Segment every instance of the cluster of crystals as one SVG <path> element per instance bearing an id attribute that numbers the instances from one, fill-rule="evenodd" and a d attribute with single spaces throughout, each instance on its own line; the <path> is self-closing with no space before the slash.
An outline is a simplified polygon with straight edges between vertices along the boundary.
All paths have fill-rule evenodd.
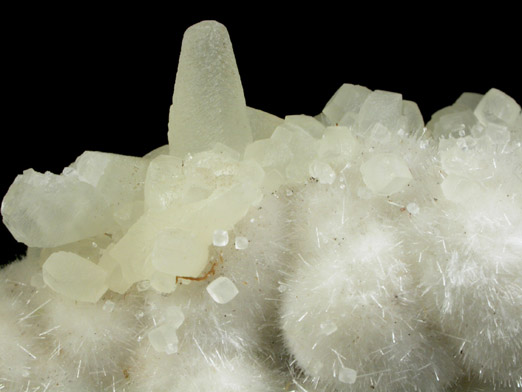
<path id="1" fill-rule="evenodd" d="M 3 220 L 15 238 L 37 252 L 42 271 L 31 272 L 30 286 L 39 291 L 50 289 L 104 320 L 104 329 L 116 312 L 130 333 L 139 333 L 138 344 L 146 335 L 154 353 L 135 368 L 148 376 L 134 385 L 148 385 L 142 390 L 164 390 L 172 371 L 202 354 L 205 365 L 223 376 L 223 385 L 230 387 L 230 369 L 245 369 L 237 390 L 243 390 L 257 374 L 277 374 L 241 357 L 256 358 L 262 351 L 276 363 L 284 346 L 293 359 L 279 368 L 297 369 L 292 382 L 302 390 L 438 390 L 454 385 L 462 369 L 496 385 L 522 387 L 520 347 L 521 266 L 522 116 L 518 103 L 496 88 L 483 95 L 465 93 L 451 106 L 436 112 L 426 127 L 417 105 L 398 94 L 350 84 L 342 85 L 318 116 L 290 115 L 282 119 L 246 105 L 234 55 L 225 27 L 215 22 L 202 22 L 188 29 L 184 37 L 169 122 L 169 144 L 140 157 L 87 151 L 59 175 L 28 170 L 16 178 L 2 203 Z M 59 346 L 74 336 L 75 323 L 59 312 L 58 300 L 48 300 L 24 317 L 23 321 L 51 302 L 50 318 L 61 321 L 48 331 L 64 330 Z M 452 335 L 465 342 L 455 352 L 437 339 Z M 238 230 L 248 217 L 263 241 L 251 242 L 255 235 Z M 155 311 L 134 309 L 151 298 L 161 305 Z M 474 238 L 499 231 L 501 241 Z M 485 346 L 491 348 L 491 362 L 480 358 Z M 255 381 L 258 386 L 278 384 L 268 378 Z M 264 207 L 273 219 L 268 223 L 261 219 Z M 210 388 L 192 379 L 193 388 Z M 283 224 L 291 226 L 289 235 L 281 233 Z M 231 346 L 214 349 L 216 341 Z M 273 335 L 281 335 L 285 342 L 273 341 Z M 224 262 L 214 278 L 218 259 Z M 458 350 L 466 355 L 458 365 Z M 88 325 L 87 315 L 75 314 Z M 98 342 L 99 334 L 91 332 L 92 341 Z M 187 285 L 210 278 L 208 283 Z M 244 254 L 248 260 L 232 261 Z"/>

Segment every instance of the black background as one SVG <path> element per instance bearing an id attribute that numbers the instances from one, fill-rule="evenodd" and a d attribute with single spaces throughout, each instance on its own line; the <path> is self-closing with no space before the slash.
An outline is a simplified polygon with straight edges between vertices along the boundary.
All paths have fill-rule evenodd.
<path id="1" fill-rule="evenodd" d="M 313 8 L 302 7 L 289 11 L 252 3 L 230 10 L 211 11 L 202 4 L 199 11 L 133 8 L 128 6 L 111 10 L 101 7 L 3 10 L 2 91 L 4 98 L 2 118 L 2 164 L 0 194 L 4 195 L 17 174 L 30 167 L 42 172 L 47 170 L 58 173 L 86 149 L 133 155 L 142 155 L 167 142 L 167 121 L 183 32 L 187 27 L 204 19 L 216 19 L 227 26 L 233 45 L 248 105 L 283 117 L 287 114 L 317 114 L 341 83 L 361 84 L 370 88 L 400 92 L 403 98 L 417 102 L 427 122 L 434 111 L 450 104 L 464 91 L 484 92 L 495 86 L 522 103 L 520 55 L 521 33 L 510 17 L 519 13 L 500 4 L 490 4 L 484 12 L 466 9 L 457 12 L 456 7 L 422 2 L 422 8 L 392 5 L 385 8 L 375 3 L 366 6 L 318 4 Z M 16 242 L 2 225 L 0 229 L 1 261 L 6 263 L 25 251 L 24 247 Z"/>

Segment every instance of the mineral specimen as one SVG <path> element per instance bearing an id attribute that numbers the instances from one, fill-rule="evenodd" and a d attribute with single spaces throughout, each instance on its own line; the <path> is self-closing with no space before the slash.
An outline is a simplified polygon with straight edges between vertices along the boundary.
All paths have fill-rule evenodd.
<path id="1" fill-rule="evenodd" d="M 464 93 L 454 104 L 435 113 L 426 126 L 417 105 L 398 94 L 350 84 L 342 85 L 317 116 L 289 115 L 283 119 L 247 106 L 227 29 L 217 22 L 205 21 L 190 27 L 184 35 L 169 122 L 168 144 L 139 157 L 87 151 L 58 175 L 27 170 L 16 178 L 2 202 L 2 219 L 15 238 L 29 246 L 27 257 L 0 270 L 0 389 L 19 391 L 301 391 L 306 392 L 361 391 L 520 391 L 522 387 L 522 118 L 520 106 L 508 95 L 494 88 L 484 94 Z"/>

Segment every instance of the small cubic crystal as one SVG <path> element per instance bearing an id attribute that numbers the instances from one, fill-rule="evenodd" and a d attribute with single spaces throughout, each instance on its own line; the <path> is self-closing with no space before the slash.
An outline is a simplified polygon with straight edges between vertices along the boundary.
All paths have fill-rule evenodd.
<path id="1" fill-rule="evenodd" d="M 347 384 L 354 384 L 356 380 L 357 376 L 357 372 L 354 369 L 342 367 L 339 371 L 339 373 L 338 378 L 340 382 Z"/>
<path id="2" fill-rule="evenodd" d="M 167 323 L 159 326 L 149 331 L 148 336 L 150 342 L 155 351 L 159 352 L 163 352 L 169 355 L 177 352 L 178 348 L 178 343 L 179 341 L 176 333 L 176 329 L 171 326 L 171 325 Z"/>
<path id="3" fill-rule="evenodd" d="M 223 247 L 227 245 L 229 241 L 229 236 L 227 231 L 225 230 L 215 230 L 213 234 L 213 244 L 214 246 Z"/>
<path id="4" fill-rule="evenodd" d="M 220 304 L 224 304 L 230 301 L 238 294 L 238 290 L 234 284 L 229 278 L 225 277 L 219 277 L 210 283 L 207 287 L 207 291 L 214 301 Z"/>
<path id="5" fill-rule="evenodd" d="M 235 238 L 235 248 L 239 250 L 242 250 L 247 248 L 249 243 L 248 238 L 241 236 L 239 236 Z"/>

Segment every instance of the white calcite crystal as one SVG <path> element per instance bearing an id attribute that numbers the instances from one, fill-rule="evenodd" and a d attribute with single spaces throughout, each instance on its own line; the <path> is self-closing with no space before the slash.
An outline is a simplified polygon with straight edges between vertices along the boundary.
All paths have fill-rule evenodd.
<path id="1" fill-rule="evenodd" d="M 0 391 L 227 392 L 307 392 L 420 391 L 425 392 L 518 391 L 522 390 L 522 113 L 514 99 L 494 88 L 483 94 L 464 93 L 455 103 L 436 112 L 426 126 L 417 105 L 398 94 L 344 83 L 316 117 L 302 114 L 279 117 L 247 106 L 227 28 L 211 20 L 191 26 L 184 35 L 169 120 L 168 142 L 140 158 L 87 150 L 58 175 L 27 170 L 16 178 L 2 201 L 2 219 L 15 238 L 29 247 L 25 258 L 0 269 Z"/>

